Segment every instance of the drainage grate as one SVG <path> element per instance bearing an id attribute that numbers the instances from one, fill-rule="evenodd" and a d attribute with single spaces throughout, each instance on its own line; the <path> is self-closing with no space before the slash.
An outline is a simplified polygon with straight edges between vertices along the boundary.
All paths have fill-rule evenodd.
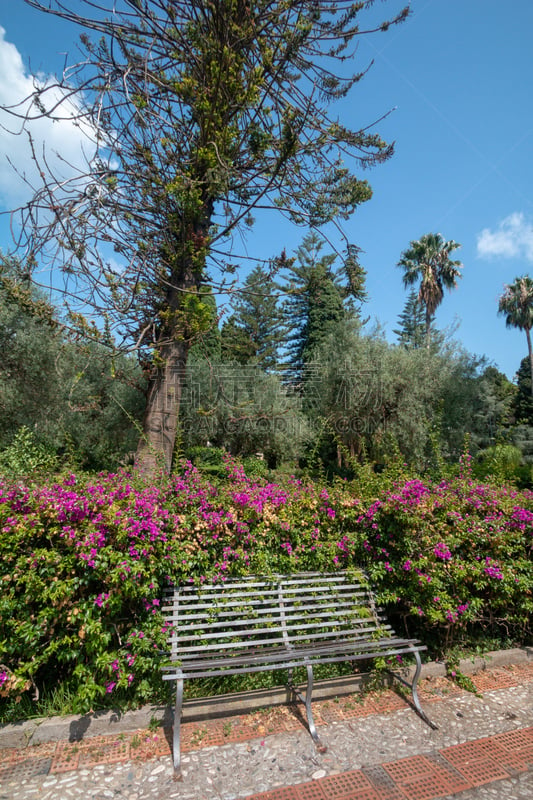
<path id="1" fill-rule="evenodd" d="M 15 782 L 19 785 L 22 781 L 39 776 L 44 776 L 49 774 L 52 762 L 52 758 L 42 758 L 36 759 L 33 758 L 18 762 L 13 762 L 6 767 L 0 770 L 0 780 L 7 782 Z"/>
<path id="2" fill-rule="evenodd" d="M 392 779 L 398 783 L 402 783 L 417 779 L 433 772 L 431 763 L 423 756 L 414 756 L 398 761 L 384 764 L 384 769 L 388 772 Z"/>
<path id="3" fill-rule="evenodd" d="M 363 767 L 362 772 L 370 781 L 372 785 L 378 790 L 380 800 L 405 800 L 405 795 L 394 782 L 389 774 L 384 770 L 382 766 L 374 766 L 372 767 Z"/>
<path id="4" fill-rule="evenodd" d="M 491 759 L 486 758 L 475 761 L 465 762 L 458 764 L 458 769 L 473 786 L 477 786 L 497 780 L 509 778 L 510 774 L 506 769 Z"/>
<path id="5" fill-rule="evenodd" d="M 360 770 L 329 776 L 320 780 L 320 784 L 325 797 L 329 800 L 337 800 L 337 798 L 355 797 L 359 797 L 359 793 L 367 792 L 369 798 L 379 797 L 374 788 L 368 779 Z"/>

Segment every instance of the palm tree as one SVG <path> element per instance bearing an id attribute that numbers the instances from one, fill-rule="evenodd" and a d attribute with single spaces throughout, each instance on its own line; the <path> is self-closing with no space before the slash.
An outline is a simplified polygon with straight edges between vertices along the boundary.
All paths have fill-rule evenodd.
<path id="1" fill-rule="evenodd" d="M 453 240 L 445 241 L 440 233 L 432 233 L 422 236 L 420 240 L 412 241 L 409 248 L 403 252 L 398 265 L 404 269 L 403 282 L 405 287 L 411 286 L 420 281 L 418 299 L 425 309 L 426 347 L 430 348 L 431 327 L 432 319 L 437 308 L 443 300 L 444 289 L 451 289 L 457 287 L 457 280 L 461 275 L 460 269 L 462 265 L 460 261 L 454 261 L 450 259 L 450 253 L 461 246 Z"/>
<path id="2" fill-rule="evenodd" d="M 517 277 L 512 284 L 504 286 L 504 292 L 499 299 L 498 313 L 506 316 L 506 327 L 515 327 L 526 332 L 529 361 L 532 380 L 531 393 L 533 398 L 533 355 L 531 335 L 531 330 L 533 326 L 533 279 L 526 275 L 521 277 Z"/>

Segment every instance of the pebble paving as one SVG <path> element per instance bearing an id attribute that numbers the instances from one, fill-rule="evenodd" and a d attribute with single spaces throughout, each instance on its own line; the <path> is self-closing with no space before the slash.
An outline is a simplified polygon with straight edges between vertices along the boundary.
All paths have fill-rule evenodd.
<path id="1" fill-rule="evenodd" d="M 183 780 L 174 781 L 168 737 L 162 731 L 100 737 L 74 742 L 52 742 L 22 749 L 8 748 L 0 751 L 0 800 L 105 800 L 113 798 L 124 800 L 323 800 L 449 800 L 533 800 L 533 663 L 518 667 L 488 671 L 476 680 L 482 696 L 461 691 L 443 678 L 423 682 L 422 703 L 439 730 L 431 731 L 402 698 L 389 691 L 360 698 L 353 696 L 313 704 L 322 745 L 317 749 L 295 710 L 284 707 L 224 719 L 184 725 Z"/>

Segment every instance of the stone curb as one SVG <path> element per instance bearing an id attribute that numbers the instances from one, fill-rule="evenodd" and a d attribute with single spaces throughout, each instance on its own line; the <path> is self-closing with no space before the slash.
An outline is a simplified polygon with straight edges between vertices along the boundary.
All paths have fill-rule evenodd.
<path id="1" fill-rule="evenodd" d="M 117 711 L 102 711 L 89 714 L 35 719 L 0 726 L 0 749 L 22 747 L 64 740 L 72 742 L 95 736 L 112 735 L 145 729 L 155 722 L 166 728 L 172 726 L 173 712 L 172 707 L 148 705 L 137 710 L 121 713 Z M 293 699 L 292 693 L 283 686 L 272 689 L 230 694 L 217 697 L 189 700 L 184 703 L 182 720 L 186 722 L 191 722 L 228 716 L 271 706 L 285 704 Z M 482 657 L 460 660 L 458 668 L 465 675 L 476 674 L 486 669 L 516 665 L 533 660 L 533 647 L 488 652 Z M 313 699 L 325 699 L 361 691 L 370 676 L 366 673 L 356 676 L 348 676 L 316 682 L 313 693 Z M 423 665 L 421 677 L 445 677 L 446 665 L 440 662 L 431 662 Z M 409 679 L 414 671 L 414 667 L 401 671 L 402 677 Z"/>

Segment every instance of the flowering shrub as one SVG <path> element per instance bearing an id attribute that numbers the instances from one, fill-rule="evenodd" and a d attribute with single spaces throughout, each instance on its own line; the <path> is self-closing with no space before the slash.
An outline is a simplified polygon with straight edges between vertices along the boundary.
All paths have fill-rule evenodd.
<path id="1" fill-rule="evenodd" d="M 100 475 L 97 480 L 70 475 L 48 487 L 0 483 L 0 698 L 15 697 L 28 690 L 45 694 L 58 685 L 69 687 L 69 711 L 78 713 L 109 703 L 122 707 L 165 700 L 169 686 L 162 683 L 160 650 L 165 650 L 166 632 L 161 605 L 165 587 L 171 582 L 223 580 L 230 576 L 366 566 L 382 600 L 410 621 L 418 621 L 424 642 L 431 627 L 436 648 L 442 649 L 459 632 L 480 624 L 502 625 L 517 640 L 526 641 L 531 614 L 533 495 L 471 483 L 463 479 L 437 485 L 405 480 L 369 504 L 358 499 L 357 487 L 343 482 L 330 488 L 290 478 L 280 485 L 249 478 L 238 464 L 226 459 L 227 480 L 215 487 L 189 463 L 181 475 L 149 487 L 124 474 Z"/>
<path id="2" fill-rule="evenodd" d="M 160 679 L 161 650 L 165 647 L 166 633 L 160 604 L 164 589 L 170 582 L 215 580 L 246 573 L 330 568 L 335 565 L 335 514 L 326 493 L 293 479 L 285 486 L 253 482 L 233 461 L 227 461 L 228 481 L 218 489 L 207 481 L 189 464 L 182 475 L 159 486 L 137 485 L 128 475 L 105 475 L 83 482 L 72 475 L 49 487 L 0 484 L 0 696 L 15 693 L 32 686 L 40 692 L 65 681 L 74 697 L 72 711 L 85 711 L 109 698 L 116 702 L 134 704 L 163 698 L 168 687 Z"/>
<path id="3" fill-rule="evenodd" d="M 371 579 L 380 586 L 382 599 L 404 617 L 406 625 L 427 639 L 428 629 L 437 629 L 437 643 L 441 650 L 453 643 L 459 634 L 473 624 L 493 632 L 497 629 L 518 641 L 527 641 L 530 636 L 533 605 L 533 493 L 519 493 L 510 488 L 476 484 L 466 476 L 434 485 L 417 480 L 407 482 L 371 504 L 359 519 L 358 541 L 367 554 L 365 559 Z"/>

